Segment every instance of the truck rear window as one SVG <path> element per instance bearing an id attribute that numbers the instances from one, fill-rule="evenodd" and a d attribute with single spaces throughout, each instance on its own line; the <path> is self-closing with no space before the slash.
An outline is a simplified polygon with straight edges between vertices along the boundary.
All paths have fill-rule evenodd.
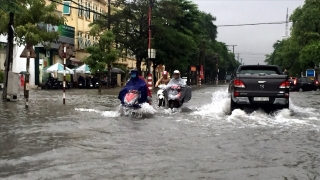
<path id="1" fill-rule="evenodd" d="M 238 72 L 241 74 L 257 74 L 262 73 L 270 75 L 273 74 L 282 74 L 277 67 L 267 66 L 244 66 L 246 67 L 241 67 L 240 71 Z"/>

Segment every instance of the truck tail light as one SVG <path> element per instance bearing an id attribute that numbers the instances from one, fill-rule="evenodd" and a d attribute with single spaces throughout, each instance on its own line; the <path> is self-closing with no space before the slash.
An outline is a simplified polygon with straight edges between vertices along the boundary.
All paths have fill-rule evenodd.
<path id="1" fill-rule="evenodd" d="M 315 84 L 318 85 L 319 83 L 318 79 L 317 81 L 316 79 Z"/>
<path id="2" fill-rule="evenodd" d="M 297 83 L 297 79 L 294 80 L 294 85 L 298 84 Z"/>
<path id="3" fill-rule="evenodd" d="M 234 85 L 234 87 L 241 88 L 245 88 L 245 86 L 243 82 L 244 81 L 238 80 L 240 79 L 235 79 L 233 83 Z"/>
<path id="4" fill-rule="evenodd" d="M 289 88 L 290 86 L 290 82 L 286 80 L 287 81 L 283 81 L 279 87 L 280 88 Z"/>

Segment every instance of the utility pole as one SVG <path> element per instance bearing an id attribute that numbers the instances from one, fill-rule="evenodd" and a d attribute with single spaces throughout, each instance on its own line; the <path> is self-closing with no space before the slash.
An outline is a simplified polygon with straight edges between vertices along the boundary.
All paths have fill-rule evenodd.
<path id="1" fill-rule="evenodd" d="M 200 47 L 199 62 L 199 77 L 200 79 L 202 74 L 203 78 L 202 80 L 201 78 L 201 84 L 204 84 L 205 82 L 205 75 L 204 71 L 205 67 L 204 69 L 205 63 L 205 41 L 203 41 Z M 202 69 L 201 67 L 202 64 Z"/>
<path id="2" fill-rule="evenodd" d="M 234 47 L 238 45 L 226 45 L 228 46 L 232 46 L 233 47 L 233 51 L 232 51 L 234 55 Z"/>
<path id="3" fill-rule="evenodd" d="M 12 69 L 13 57 L 13 49 L 14 31 L 13 27 L 14 23 L 14 13 L 12 12 L 11 11 L 9 15 L 8 32 L 8 36 L 7 51 L 7 55 L 5 63 L 5 76 L 4 81 L 3 96 L 3 100 L 7 100 L 7 93 L 8 81 L 8 77 L 9 71 L 13 70 Z"/>
<path id="4" fill-rule="evenodd" d="M 217 71 L 216 83 L 218 86 L 219 79 L 218 81 L 219 75 L 218 77 L 219 73 L 219 56 L 217 53 L 216 57 L 217 63 L 216 65 Z"/>
<path id="5" fill-rule="evenodd" d="M 285 39 L 289 38 L 288 37 L 288 20 L 289 22 L 288 13 L 288 7 L 287 9 L 286 20 L 285 33 Z"/>
<path id="6" fill-rule="evenodd" d="M 151 64 L 151 60 L 152 56 L 151 51 L 151 42 L 152 36 L 151 32 L 152 34 L 151 29 L 151 22 L 152 8 L 153 4 L 152 0 L 149 0 L 148 13 L 148 46 L 149 54 L 150 54 L 148 58 L 147 67 L 148 76 L 150 73 L 151 75 L 151 67 L 150 69 Z"/>
<path id="7" fill-rule="evenodd" d="M 243 65 L 242 60 L 244 58 L 241 58 L 241 65 Z"/>
<path id="8" fill-rule="evenodd" d="M 28 48 L 27 54 L 26 69 L 25 81 L 24 86 L 24 96 L 26 101 L 25 102 L 25 107 L 28 108 L 29 102 L 29 88 L 30 90 L 29 83 L 30 78 L 29 80 L 30 75 L 29 71 L 30 67 L 30 53 L 29 49 L 32 48 L 32 46 L 30 47 L 29 43 L 28 45 L 27 43 L 27 50 Z"/>
<path id="9" fill-rule="evenodd" d="M 110 31 L 111 27 L 111 21 L 110 23 L 111 19 L 111 0 L 108 0 L 108 31 Z M 108 88 L 110 88 L 111 82 L 111 70 L 112 70 L 111 66 L 111 62 L 109 62 L 108 65 Z M 99 77 L 100 75 L 99 79 L 101 79 L 101 74 L 103 73 L 99 71 Z M 101 86 L 101 80 L 98 81 L 100 81 L 99 84 L 100 82 L 99 86 Z M 110 49 L 108 49 L 108 52 L 110 52 Z"/>

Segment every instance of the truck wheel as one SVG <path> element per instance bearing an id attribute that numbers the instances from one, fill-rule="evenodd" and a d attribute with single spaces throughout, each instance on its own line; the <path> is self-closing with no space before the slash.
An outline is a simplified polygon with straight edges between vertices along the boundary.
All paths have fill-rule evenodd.
<path id="1" fill-rule="evenodd" d="M 233 111 L 233 110 L 238 109 L 238 107 L 236 103 L 234 103 L 234 102 L 231 97 L 230 110 L 229 116 L 230 115 L 231 115 Z"/>

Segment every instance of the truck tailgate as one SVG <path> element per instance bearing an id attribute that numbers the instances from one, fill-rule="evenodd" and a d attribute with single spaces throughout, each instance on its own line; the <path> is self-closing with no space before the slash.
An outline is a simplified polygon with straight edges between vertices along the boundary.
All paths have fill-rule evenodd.
<path id="1" fill-rule="evenodd" d="M 246 92 L 254 92 L 259 93 L 257 92 L 270 93 L 276 93 L 282 90 L 285 90 L 279 88 L 282 82 L 286 80 L 287 80 L 287 75 L 261 75 L 257 74 L 253 75 L 244 75 L 242 74 L 238 76 L 240 80 L 244 83 L 245 87 L 244 89 L 237 89 L 241 92 L 245 91 Z"/>

